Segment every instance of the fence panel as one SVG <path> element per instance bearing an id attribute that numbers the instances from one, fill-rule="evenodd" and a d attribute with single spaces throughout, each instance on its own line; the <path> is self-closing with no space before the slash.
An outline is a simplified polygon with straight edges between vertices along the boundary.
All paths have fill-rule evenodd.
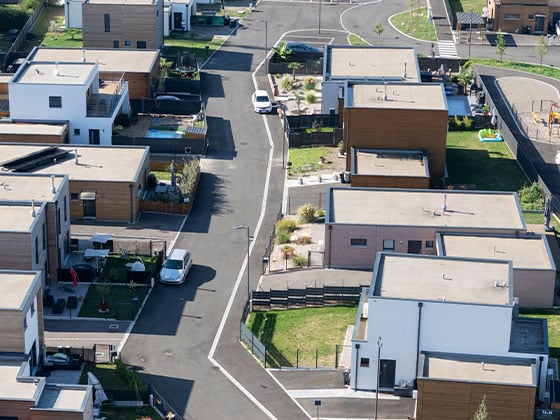
<path id="1" fill-rule="evenodd" d="M 174 410 L 154 387 L 150 385 L 149 391 L 153 396 L 153 407 L 154 407 L 167 418 L 179 419 L 183 419 L 183 417 L 179 415 L 177 411 Z"/>
<path id="2" fill-rule="evenodd" d="M 240 322 L 240 337 L 241 341 L 245 343 L 251 351 L 253 355 L 256 355 L 263 363 L 266 369 L 266 349 L 265 345 L 261 343 L 258 339 L 246 326 L 243 322 Z"/>

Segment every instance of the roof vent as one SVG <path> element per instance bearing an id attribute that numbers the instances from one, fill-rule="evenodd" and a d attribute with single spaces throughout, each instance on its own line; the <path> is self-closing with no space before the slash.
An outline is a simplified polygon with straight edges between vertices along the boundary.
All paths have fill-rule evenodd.
<path id="1" fill-rule="evenodd" d="M 51 191 L 53 194 L 56 193 L 55 180 L 55 176 L 53 175 L 51 175 Z"/>
<path id="2" fill-rule="evenodd" d="M 32 199 L 31 202 L 32 208 L 31 215 L 33 218 L 36 217 L 37 213 L 36 214 L 34 199 Z"/>
<path id="3" fill-rule="evenodd" d="M 55 65 L 54 75 L 57 76 L 59 76 L 59 71 L 58 62 L 56 62 Z"/>
<path id="4" fill-rule="evenodd" d="M 407 77 L 407 64 L 408 63 L 404 62 L 404 70 L 403 77 L 406 81 Z"/>
<path id="5" fill-rule="evenodd" d="M 387 91 L 387 83 L 388 82 L 384 81 L 384 91 L 383 100 L 386 101 L 388 100 Z"/>
<path id="6" fill-rule="evenodd" d="M 74 150 L 75 156 L 75 165 L 79 165 L 78 157 L 78 153 L 77 149 Z"/>

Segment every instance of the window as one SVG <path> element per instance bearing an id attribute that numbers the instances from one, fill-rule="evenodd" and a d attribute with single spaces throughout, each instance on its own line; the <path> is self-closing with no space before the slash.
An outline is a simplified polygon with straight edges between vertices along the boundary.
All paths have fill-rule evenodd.
<path id="1" fill-rule="evenodd" d="M 33 301 L 31 305 L 30 312 L 31 312 L 31 316 L 33 316 L 35 313 L 35 302 Z"/>
<path id="2" fill-rule="evenodd" d="M 78 201 L 79 197 L 79 194 L 77 193 L 71 193 L 71 201 Z"/>
<path id="3" fill-rule="evenodd" d="M 383 242 L 383 250 L 394 250 L 395 248 L 395 241 L 393 240 L 388 240 L 384 239 Z"/>
<path id="4" fill-rule="evenodd" d="M 61 208 L 57 207 L 56 215 L 57 233 L 58 234 L 60 235 L 61 231 L 61 218 L 60 209 Z"/>
<path id="5" fill-rule="evenodd" d="M 367 239 L 363 238 L 351 238 L 351 246 L 354 247 L 367 247 Z"/>
<path id="6" fill-rule="evenodd" d="M 26 330 L 28 325 L 27 321 L 27 317 L 25 314 L 23 321 L 23 328 L 25 332 Z"/>
<path id="7" fill-rule="evenodd" d="M 47 236 L 46 229 L 46 224 L 43 224 L 42 229 L 42 243 L 44 251 L 46 248 L 46 241 L 47 243 L 46 236 Z"/>
<path id="8" fill-rule="evenodd" d="M 117 40 L 113 41 L 113 48 L 117 48 L 121 47 L 119 46 L 119 42 L 120 41 Z"/>
<path id="9" fill-rule="evenodd" d="M 64 202 L 64 221 L 67 221 L 68 216 L 67 211 L 67 198 L 65 195 L 63 200 Z"/>
<path id="10" fill-rule="evenodd" d="M 126 47 L 130 47 L 131 45 L 131 41 L 129 40 L 125 40 L 124 44 L 125 46 Z"/>
<path id="11" fill-rule="evenodd" d="M 534 15 L 533 14 L 529 14 L 528 16 L 528 20 L 533 20 L 534 19 Z"/>
<path id="12" fill-rule="evenodd" d="M 137 41 L 137 48 L 140 49 L 146 49 L 147 47 L 146 41 Z"/>
<path id="13" fill-rule="evenodd" d="M 518 20 L 520 19 L 520 15 L 518 14 L 505 14 L 504 17 L 505 20 Z"/>
<path id="14" fill-rule="evenodd" d="M 104 30 L 106 33 L 110 32 L 110 14 L 104 14 Z"/>
<path id="15" fill-rule="evenodd" d="M 62 105 L 61 96 L 49 96 L 49 108 L 62 108 Z"/>
<path id="16" fill-rule="evenodd" d="M 362 358 L 364 357 L 360 358 L 360 367 L 369 367 L 369 358 Z"/>
<path id="17" fill-rule="evenodd" d="M 79 128 L 75 128 L 74 131 L 74 135 L 80 135 L 80 130 Z"/>
<path id="18" fill-rule="evenodd" d="M 38 237 L 35 237 L 35 263 L 38 264 L 39 262 L 39 244 Z"/>
<path id="19" fill-rule="evenodd" d="M 433 249 L 434 247 L 434 241 L 429 240 L 425 242 L 425 248 L 428 249 Z"/>

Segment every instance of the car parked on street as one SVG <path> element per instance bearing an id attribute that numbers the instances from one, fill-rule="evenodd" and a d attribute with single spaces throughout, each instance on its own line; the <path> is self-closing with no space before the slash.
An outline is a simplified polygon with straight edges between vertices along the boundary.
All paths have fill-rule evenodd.
<path id="1" fill-rule="evenodd" d="M 159 275 L 160 282 L 166 284 L 181 284 L 185 282 L 188 273 L 192 265 L 192 255 L 190 251 L 183 249 L 174 249 L 168 256 L 163 265 Z"/>
<path id="2" fill-rule="evenodd" d="M 312 46 L 306 43 L 300 42 L 287 42 L 286 45 L 286 49 L 290 50 L 293 52 L 304 52 L 319 53 L 322 51 L 318 48 Z"/>
<path id="3" fill-rule="evenodd" d="M 79 370 L 82 364 L 79 359 L 75 358 L 68 354 L 58 352 L 50 355 L 46 355 L 44 359 L 43 364 L 44 368 L 53 370 L 56 369 Z"/>
<path id="4" fill-rule="evenodd" d="M 270 98 L 267 92 L 263 90 L 258 90 L 253 93 L 251 98 L 253 106 L 254 112 L 259 113 L 268 113 L 272 112 L 272 103 Z"/>

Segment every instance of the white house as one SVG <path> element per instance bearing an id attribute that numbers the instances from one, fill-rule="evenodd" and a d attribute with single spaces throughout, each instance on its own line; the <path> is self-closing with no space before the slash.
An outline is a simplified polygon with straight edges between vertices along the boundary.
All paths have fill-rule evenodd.
<path id="1" fill-rule="evenodd" d="M 398 384 L 411 386 L 421 373 L 420 357 L 423 352 L 436 352 L 520 358 L 540 360 L 540 386 L 537 394 L 542 401 L 544 397 L 548 357 L 548 342 L 545 319 L 521 318 L 516 315 L 516 303 L 513 296 L 511 261 L 505 261 L 388 253 L 382 252 L 377 255 L 370 288 L 363 291 L 352 340 L 351 388 L 358 390 L 377 390 L 377 367 L 379 354 L 379 389 L 392 389 Z"/>
<path id="2" fill-rule="evenodd" d="M 100 80 L 98 63 L 70 63 L 26 61 L 17 71 L 9 83 L 9 95 L 10 117 L 15 122 L 39 122 L 43 123 L 68 121 L 70 144 L 93 144 L 110 145 L 114 122 L 120 114 L 129 113 L 128 83 L 124 81 L 124 75 L 117 80 Z"/>
<path id="3" fill-rule="evenodd" d="M 164 2 L 164 36 L 169 36 L 172 31 L 191 31 L 191 16 L 196 15 L 197 9 L 195 0 L 173 0 Z"/>

